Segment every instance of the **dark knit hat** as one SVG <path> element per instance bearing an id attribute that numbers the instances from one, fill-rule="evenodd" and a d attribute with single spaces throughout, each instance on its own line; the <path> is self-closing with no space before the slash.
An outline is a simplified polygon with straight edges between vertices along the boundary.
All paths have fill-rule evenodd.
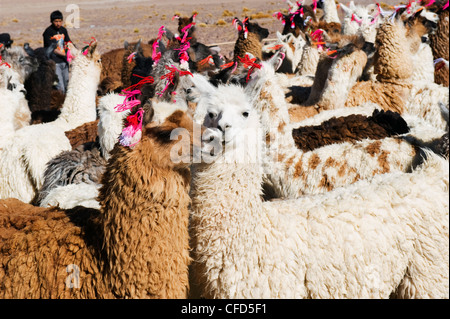
<path id="1" fill-rule="evenodd" d="M 50 18 L 51 22 L 52 22 L 57 19 L 61 19 L 61 20 L 63 19 L 63 15 L 61 11 L 57 10 L 51 13 Z"/>
<path id="2" fill-rule="evenodd" d="M 13 40 L 11 40 L 10 35 L 9 33 L 1 33 L 0 36 L 0 43 L 4 44 L 5 48 L 9 48 L 13 42 Z"/>

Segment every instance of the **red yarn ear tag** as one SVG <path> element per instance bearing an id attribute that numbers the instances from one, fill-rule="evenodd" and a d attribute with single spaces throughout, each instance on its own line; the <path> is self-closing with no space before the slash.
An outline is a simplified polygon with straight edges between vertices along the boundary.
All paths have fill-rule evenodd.
<path id="1" fill-rule="evenodd" d="M 10 64 L 6 62 L 2 62 L 2 58 L 0 55 L 0 66 L 5 65 L 10 68 L 11 68 L 11 65 Z M 4 45 L 2 44 L 1 44 L 0 48 Z"/>
<path id="2" fill-rule="evenodd" d="M 282 25 L 285 25 L 286 22 L 284 16 L 281 12 L 275 12 L 272 16 L 276 18 L 282 22 Z"/>
<path id="3" fill-rule="evenodd" d="M 249 68 L 249 70 L 246 78 L 246 82 L 248 82 L 251 74 L 256 68 L 261 69 L 262 66 L 260 64 L 256 63 L 255 64 L 256 58 L 250 59 L 250 58 L 247 53 L 244 58 L 242 58 L 238 56 L 238 58 L 243 64 L 245 68 Z"/>
<path id="4" fill-rule="evenodd" d="M 156 93 L 157 95 L 161 97 L 171 84 L 173 85 L 174 84 L 173 80 L 174 82 L 175 73 L 177 73 L 178 72 L 180 76 L 189 75 L 193 76 L 191 72 L 187 71 L 183 71 L 178 69 L 173 65 L 169 67 L 169 66 L 166 65 L 165 68 L 170 71 L 170 72 L 160 77 L 162 78 L 159 79 L 166 79 L 166 85 L 161 92 Z"/>

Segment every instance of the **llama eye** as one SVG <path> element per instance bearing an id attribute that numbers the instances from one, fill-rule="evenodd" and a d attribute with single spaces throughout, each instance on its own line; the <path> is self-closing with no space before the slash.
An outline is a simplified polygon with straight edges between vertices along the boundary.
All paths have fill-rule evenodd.
<path id="1" fill-rule="evenodd" d="M 242 114 L 246 119 L 249 115 L 249 113 L 247 112 L 243 112 Z"/>
<path id="2" fill-rule="evenodd" d="M 211 112 L 207 114 L 209 115 L 208 116 L 212 119 L 215 117 L 215 114 Z"/>

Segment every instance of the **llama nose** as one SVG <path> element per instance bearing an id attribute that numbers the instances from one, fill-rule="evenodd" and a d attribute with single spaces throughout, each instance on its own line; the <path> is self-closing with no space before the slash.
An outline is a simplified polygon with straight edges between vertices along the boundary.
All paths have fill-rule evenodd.
<path id="1" fill-rule="evenodd" d="M 226 124 L 218 125 L 218 129 L 222 132 L 226 132 L 224 131 L 227 130 L 231 128 L 231 125 L 227 123 Z"/>

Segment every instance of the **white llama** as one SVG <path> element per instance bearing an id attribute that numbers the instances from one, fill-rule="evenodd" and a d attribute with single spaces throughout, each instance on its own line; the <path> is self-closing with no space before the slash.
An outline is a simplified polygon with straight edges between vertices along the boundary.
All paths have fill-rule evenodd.
<path id="1" fill-rule="evenodd" d="M 88 47 L 85 55 L 71 44 L 69 45 L 75 57 L 72 63 L 72 67 L 67 94 L 59 117 L 54 122 L 28 126 L 16 131 L 12 137 L 5 143 L 0 151 L 0 199 L 15 198 L 28 203 L 32 201 L 42 184 L 43 173 L 47 162 L 61 152 L 72 148 L 65 132 L 73 129 L 85 123 L 96 120 L 96 94 L 100 76 L 101 66 L 100 56 L 96 50 L 96 42 Z"/>
<path id="2" fill-rule="evenodd" d="M 262 168 L 264 137 L 258 112 L 251 105 L 242 89 L 223 86 L 209 96 L 208 117 L 204 122 L 220 129 L 216 134 L 204 137 L 204 141 L 216 140 L 223 144 L 223 151 L 216 155 L 213 142 L 203 146 L 203 156 L 214 155 L 201 164 L 194 164 L 191 189 L 192 209 L 190 228 L 194 261 L 192 265 L 193 291 L 200 297 L 215 298 L 448 298 L 449 292 L 448 162 L 430 152 L 427 162 L 411 173 L 395 173 L 379 175 L 367 180 L 323 194 L 303 196 L 292 200 L 262 201 Z"/>

